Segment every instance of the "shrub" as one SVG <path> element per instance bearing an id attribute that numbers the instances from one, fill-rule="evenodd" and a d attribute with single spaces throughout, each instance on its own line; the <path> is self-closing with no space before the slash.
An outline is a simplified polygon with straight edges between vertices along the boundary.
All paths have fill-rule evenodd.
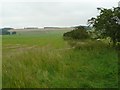
<path id="1" fill-rule="evenodd" d="M 16 34 L 15 30 L 14 32 L 13 30 L 12 35 Z"/>
<path id="2" fill-rule="evenodd" d="M 65 40 L 68 39 L 74 39 L 81 40 L 89 38 L 89 36 L 86 30 L 87 29 L 85 29 L 82 27 L 76 27 L 75 29 L 69 32 L 64 33 L 63 36 Z"/>

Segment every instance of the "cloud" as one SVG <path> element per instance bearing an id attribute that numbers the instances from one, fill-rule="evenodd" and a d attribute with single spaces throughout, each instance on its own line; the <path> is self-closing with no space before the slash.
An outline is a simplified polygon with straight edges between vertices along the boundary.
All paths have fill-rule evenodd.
<path id="1" fill-rule="evenodd" d="M 114 6 L 117 6 L 117 0 L 116 2 L 114 1 L 109 2 L 104 0 L 93 0 L 89 1 L 87 0 L 83 0 L 85 1 L 77 2 L 2 2 L 2 8 L 0 16 L 0 18 L 2 21 L 2 26 L 18 27 L 33 26 L 43 27 L 46 26 L 70 26 L 82 24 L 84 25 L 88 22 L 86 21 L 93 16 L 96 16 L 97 14 L 98 13 L 96 8 L 99 7 L 103 7 L 110 8 Z"/>

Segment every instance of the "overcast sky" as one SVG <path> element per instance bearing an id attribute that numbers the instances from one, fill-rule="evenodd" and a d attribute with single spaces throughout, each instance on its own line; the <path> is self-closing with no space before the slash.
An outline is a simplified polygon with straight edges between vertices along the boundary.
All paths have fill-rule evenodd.
<path id="1" fill-rule="evenodd" d="M 94 16 L 95 16 L 98 14 L 97 7 L 111 8 L 114 7 L 118 6 L 118 2 L 119 0 L 84 0 L 74 1 L 76 0 L 71 0 L 71 2 L 66 1 L 58 2 L 34 2 L 36 1 L 29 2 L 31 1 L 23 2 L 14 2 L 16 1 L 9 2 L 5 1 L 1 3 L 0 21 L 0 27 L 11 27 L 15 28 L 32 27 L 36 27 L 53 26 L 68 26 L 83 25 L 87 25 L 87 20 Z"/>

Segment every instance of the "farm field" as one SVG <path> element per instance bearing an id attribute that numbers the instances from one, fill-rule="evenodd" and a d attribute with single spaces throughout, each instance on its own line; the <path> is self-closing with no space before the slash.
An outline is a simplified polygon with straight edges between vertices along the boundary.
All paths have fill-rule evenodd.
<path id="1" fill-rule="evenodd" d="M 2 38 L 2 87 L 5 88 L 62 88 L 60 87 L 67 88 L 118 88 L 118 61 L 117 52 L 112 48 L 107 46 L 107 43 L 105 43 L 101 41 L 88 41 L 85 45 L 79 44 L 82 46 L 79 48 L 73 48 L 69 45 L 67 41 L 64 41 L 62 36 L 64 32 L 67 32 L 67 30 L 58 31 L 54 31 L 50 30 L 52 31 L 45 31 L 43 32 L 39 31 L 33 32 L 35 31 L 29 32 L 19 32 L 15 35 L 3 35 Z"/>

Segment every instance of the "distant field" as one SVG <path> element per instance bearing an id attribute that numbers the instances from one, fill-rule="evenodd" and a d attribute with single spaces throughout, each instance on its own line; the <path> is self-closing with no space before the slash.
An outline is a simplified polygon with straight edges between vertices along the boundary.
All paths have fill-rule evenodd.
<path id="1" fill-rule="evenodd" d="M 101 42 L 91 41 L 87 45 L 93 48 L 87 48 L 87 46 L 83 47 L 85 48 L 77 49 L 71 48 L 67 42 L 63 40 L 63 36 L 62 38 L 63 33 L 69 31 L 67 30 L 63 30 L 59 31 L 55 30 L 51 30 L 49 31 L 26 31 L 28 32 L 22 31 L 16 33 L 18 34 L 14 35 L 4 35 L 2 39 L 2 70 L 2 84 L 3 88 L 9 87 L 16 88 L 14 87 L 21 88 L 57 88 L 62 87 L 69 88 L 67 87 L 74 88 L 76 87 L 81 88 L 117 88 L 118 86 L 118 68 L 117 64 L 118 60 L 117 53 L 113 48 L 107 47 L 106 43 Z"/>
<path id="2" fill-rule="evenodd" d="M 30 45 L 28 46 L 33 45 L 43 46 L 46 45 L 50 45 L 54 47 L 60 47 L 64 46 L 64 43 L 67 43 L 61 38 L 63 38 L 62 35 L 64 32 L 68 32 L 66 30 L 62 31 L 64 30 L 60 31 L 54 31 L 48 30 L 50 31 L 23 31 L 17 32 L 17 35 L 7 35 L 3 36 L 3 46 L 8 45 L 14 45 L 12 44 L 16 45 L 14 44 L 19 45 L 17 44 L 24 45 Z"/>

